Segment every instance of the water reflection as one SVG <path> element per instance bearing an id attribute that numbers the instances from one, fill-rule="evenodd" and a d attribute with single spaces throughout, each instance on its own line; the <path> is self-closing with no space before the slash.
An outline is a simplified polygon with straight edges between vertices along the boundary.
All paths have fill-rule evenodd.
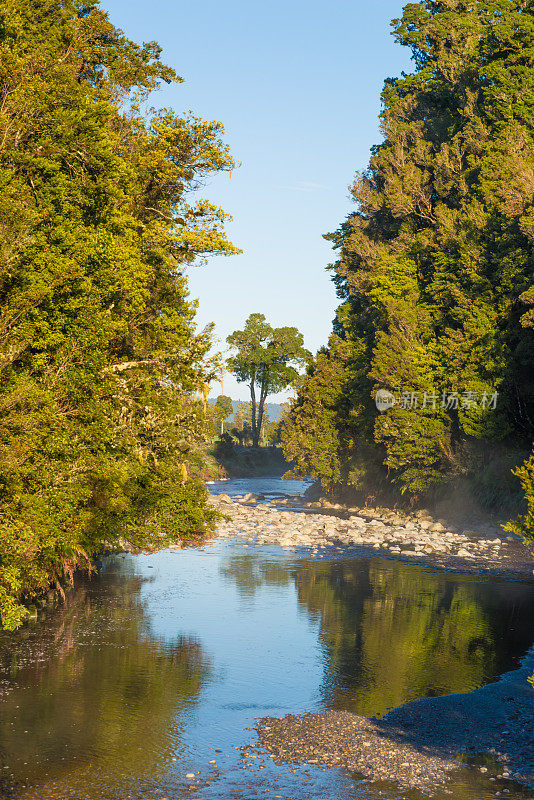
<path id="1" fill-rule="evenodd" d="M 321 616 L 321 632 L 328 658 L 325 670 L 324 695 L 327 706 L 356 711 L 367 716 L 382 715 L 389 709 L 416 698 L 471 691 L 517 665 L 517 659 L 523 655 L 534 639 L 534 594 L 530 585 L 505 583 L 494 580 L 482 582 L 469 577 L 432 572 L 385 560 L 319 565 L 296 570 L 295 577 L 299 598 L 313 614 Z"/>
<path id="2" fill-rule="evenodd" d="M 307 767 L 301 772 L 255 761 L 256 771 L 242 766 L 238 747 L 250 745 L 255 718 L 269 714 L 279 716 L 327 707 L 347 708 L 373 716 L 413 698 L 472 689 L 513 666 L 534 640 L 534 594 L 532 585 L 441 574 L 382 559 L 314 561 L 276 547 L 247 547 L 233 541 L 218 541 L 214 546 L 163 552 L 157 555 L 112 559 L 97 579 L 79 586 L 67 603 L 38 624 L 0 640 L 0 775 L 0 796 L 23 800 L 139 800 L 192 796 L 185 774 L 198 771 L 201 776 L 194 793 L 199 800 L 227 800 L 240 796 L 252 800 L 281 794 L 285 799 L 396 800 L 409 796 L 393 787 L 367 787 L 346 774 Z M 470 773 L 453 787 L 456 800 L 489 799 L 492 786 L 482 787 L 480 774 Z"/>
<path id="3" fill-rule="evenodd" d="M 0 722 L 0 768 L 7 781 L 27 780 L 62 774 L 63 768 L 76 771 L 91 768 L 107 770 L 119 769 L 131 777 L 153 773 L 179 751 L 183 720 L 195 706 L 210 667 L 197 638 L 190 636 L 179 636 L 169 641 L 152 635 L 139 594 L 142 581 L 133 574 L 127 560 L 121 570 L 116 560 L 97 580 L 86 584 L 70 594 L 66 606 L 51 614 L 45 622 L 27 630 L 25 637 L 7 636 L 0 641 L 1 662 L 4 668 L 9 665 L 9 678 L 5 677 Z"/>
<path id="4" fill-rule="evenodd" d="M 234 554 L 220 566 L 225 580 L 234 580 L 241 594 L 250 598 L 263 586 L 279 586 L 294 584 L 299 602 L 311 620 L 319 624 L 324 653 L 324 679 L 321 689 L 324 706 L 349 710 L 369 716 L 381 716 L 388 710 L 416 698 L 471 691 L 515 667 L 534 639 L 534 593 L 530 584 L 504 582 L 497 579 L 479 580 L 466 576 L 435 572 L 383 559 L 328 561 L 273 559 L 261 555 L 260 550 Z"/>
<path id="5" fill-rule="evenodd" d="M 223 561 L 219 570 L 221 575 L 229 582 L 234 583 L 241 597 L 253 598 L 258 590 L 263 586 L 276 587 L 282 587 L 287 586 L 293 582 L 293 570 L 289 564 L 282 559 L 269 559 L 261 558 L 256 550 L 250 549 L 244 551 L 237 549 L 231 556 Z"/>

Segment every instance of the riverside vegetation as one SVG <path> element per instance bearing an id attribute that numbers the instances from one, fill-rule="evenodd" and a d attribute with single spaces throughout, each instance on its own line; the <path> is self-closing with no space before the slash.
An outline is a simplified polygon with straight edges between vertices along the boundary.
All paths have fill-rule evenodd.
<path id="1" fill-rule="evenodd" d="M 531 674 L 534 664 L 532 645 L 532 563 L 519 534 L 534 542 L 533 371 L 534 140 L 534 3 L 528 0 L 425 0 L 407 5 L 394 33 L 414 53 L 416 73 L 385 81 L 382 120 L 384 138 L 352 189 L 358 207 L 330 238 L 340 255 L 332 269 L 341 301 L 328 345 L 312 359 L 295 328 L 273 328 L 257 313 L 227 339 L 235 352 L 227 364 L 251 388 L 251 403 L 234 418 L 238 448 L 224 425 L 234 406 L 221 394 L 210 411 L 206 398 L 221 363 L 210 356 L 211 330 L 198 334 L 184 270 L 194 259 L 238 252 L 224 234 L 225 212 L 206 200 L 189 199 L 208 175 L 234 168 L 221 125 L 163 110 L 146 113 L 146 100 L 159 83 L 182 80 L 161 61 L 157 43 L 134 44 L 112 25 L 96 0 L 6 0 L 0 12 L 0 261 L 0 615 L 3 629 L 16 630 L 51 586 L 61 595 L 79 567 L 89 571 L 98 552 L 121 551 L 60 608 L 47 610 L 44 643 L 37 625 L 24 636 L 2 634 L 0 692 L 5 703 L 0 789 L 15 797 L 123 794 L 131 797 L 222 790 L 269 792 L 267 755 L 293 766 L 284 779 L 298 794 L 327 764 L 398 784 L 393 790 L 435 791 L 465 759 L 489 759 L 476 767 L 475 793 L 450 779 L 453 797 L 500 796 L 496 783 L 519 800 L 534 783 Z M 294 476 L 318 478 L 328 498 L 286 497 L 267 479 L 265 494 L 207 493 L 208 449 L 215 436 L 218 461 L 261 471 L 258 442 L 280 439 Z M 466 524 L 423 511 L 423 505 L 465 488 L 496 516 Z M 298 399 L 270 433 L 264 410 L 267 394 L 292 384 Z M 380 414 L 373 397 L 382 388 L 400 399 Z M 263 753 L 252 752 L 245 724 L 254 725 Z M 523 511 L 506 533 L 500 524 L 523 502 Z M 292 712 L 281 719 L 254 715 L 268 708 Z M 300 716 L 304 701 L 319 705 L 324 710 Z M 395 509 L 370 504 L 380 496 L 396 505 Z M 205 547 L 181 549 L 202 534 Z M 352 787 L 321 796 L 355 796 Z M 230 749 L 242 752 L 238 773 Z M 282 468 L 279 448 L 268 451 Z M 255 591 L 273 590 L 254 603 Z"/>
<path id="2" fill-rule="evenodd" d="M 0 617 L 4 628 L 18 628 L 32 603 L 52 585 L 60 594 L 78 567 L 90 569 L 94 553 L 126 546 L 154 549 L 210 531 L 218 519 L 203 487 L 207 389 L 221 365 L 210 359 L 211 329 L 197 333 L 184 268 L 195 259 L 238 252 L 224 234 L 225 212 L 208 201 L 189 198 L 208 175 L 235 167 L 220 124 L 162 110 L 146 113 L 148 97 L 160 82 L 182 81 L 164 62 L 157 43 L 135 44 L 114 27 L 96 0 L 7 0 L 0 13 L 0 174 L 3 190 L 0 208 L 1 349 L 0 354 Z M 509 527 L 534 542 L 534 463 L 532 459 L 534 374 L 533 203 L 534 9 L 530 0 L 424 0 L 407 6 L 393 27 L 397 41 L 413 50 L 415 72 L 385 81 L 381 119 L 384 142 L 374 147 L 368 169 L 357 176 L 351 191 L 358 207 L 330 238 L 340 257 L 331 268 L 341 301 L 329 343 L 312 359 L 295 327 L 274 329 L 257 313 L 227 339 L 235 352 L 227 365 L 251 387 L 251 438 L 258 445 L 266 395 L 293 382 L 299 396 L 280 428 L 281 441 L 294 475 L 317 477 L 330 495 L 385 498 L 414 506 L 465 486 L 477 501 L 502 515 L 524 510 Z M 377 389 L 392 391 L 400 402 L 379 414 L 373 400 Z M 229 402 L 221 402 L 219 425 L 223 428 Z"/>
<path id="3" fill-rule="evenodd" d="M 234 168 L 234 162 L 222 139 L 223 125 L 162 109 L 145 115 L 146 99 L 160 82 L 182 81 L 161 59 L 157 43 L 135 44 L 114 27 L 96 0 L 6 0 L 0 13 L 0 277 L 2 312 L 0 320 L 0 613 L 3 627 L 13 629 L 27 616 L 27 605 L 54 583 L 59 592 L 78 567 L 89 567 L 92 554 L 126 540 L 139 547 L 155 547 L 205 531 L 214 521 L 201 480 L 195 479 L 195 443 L 201 439 L 203 403 L 195 399 L 214 370 L 208 358 L 210 330 L 197 335 L 194 322 L 195 304 L 188 297 L 184 267 L 199 256 L 236 253 L 222 230 L 227 214 L 205 199 L 187 200 L 209 174 Z"/>

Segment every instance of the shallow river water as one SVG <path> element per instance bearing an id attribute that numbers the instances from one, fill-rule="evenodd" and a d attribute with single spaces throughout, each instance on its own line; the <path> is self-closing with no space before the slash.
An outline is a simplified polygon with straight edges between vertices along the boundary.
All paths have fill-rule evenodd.
<path id="1" fill-rule="evenodd" d="M 338 770 L 274 765 L 266 755 L 243 760 L 242 751 L 255 742 L 254 719 L 336 707 L 375 717 L 412 699 L 471 691 L 514 669 L 534 642 L 534 583 L 439 572 L 382 558 L 347 559 L 334 551 L 318 560 L 273 546 L 258 547 L 231 540 L 218 540 L 204 547 L 106 559 L 99 576 L 76 587 L 65 604 L 15 635 L 0 637 L 0 796 L 27 800 L 174 799 L 194 796 L 201 799 L 314 798 L 387 800 L 422 797 L 416 792 L 401 792 L 392 785 L 372 784 Z M 497 795 L 512 798 L 534 797 L 534 792 L 507 782 L 492 783 L 476 769 L 464 768 L 455 773 L 445 795 L 455 800 L 483 800 Z M 301 482 L 266 478 L 226 482 L 210 487 L 214 492 L 294 494 L 306 487 Z"/>

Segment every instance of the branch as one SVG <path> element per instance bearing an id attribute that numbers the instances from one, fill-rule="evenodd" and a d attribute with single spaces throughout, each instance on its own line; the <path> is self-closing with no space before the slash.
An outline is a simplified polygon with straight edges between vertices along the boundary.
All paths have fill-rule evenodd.
<path id="1" fill-rule="evenodd" d="M 144 206 L 145 210 L 152 211 L 160 216 L 167 221 L 177 224 L 185 225 L 186 224 L 183 219 L 170 216 L 166 215 L 161 211 L 153 207 L 148 207 Z"/>

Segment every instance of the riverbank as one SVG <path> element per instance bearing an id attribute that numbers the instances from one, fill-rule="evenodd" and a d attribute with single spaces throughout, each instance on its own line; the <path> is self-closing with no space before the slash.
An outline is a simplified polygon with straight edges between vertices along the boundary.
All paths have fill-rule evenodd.
<path id="1" fill-rule="evenodd" d="M 266 500 L 261 496 L 251 494 L 230 496 L 225 493 L 211 496 L 210 502 L 229 518 L 220 524 L 214 535 L 220 538 L 239 537 L 251 544 L 261 545 L 276 544 L 289 549 L 301 549 L 318 557 L 324 557 L 332 552 L 355 556 L 359 554 L 376 555 L 446 569 L 482 574 L 528 577 L 532 575 L 533 563 L 530 551 L 517 536 L 505 533 L 498 525 L 488 527 L 485 531 L 460 528 L 435 519 L 425 512 L 405 513 L 390 510 L 366 508 L 345 508 L 331 504 L 327 506 L 318 502 L 307 502 L 303 497 L 277 498 Z"/>
<path id="2" fill-rule="evenodd" d="M 202 452 L 203 466 L 200 476 L 204 481 L 211 481 L 222 480 L 235 477 L 251 477 L 274 476 L 281 477 L 289 468 L 289 464 L 285 461 L 282 450 L 278 447 L 261 447 L 257 448 L 240 446 L 226 440 L 221 440 L 214 445 L 208 447 Z"/>

